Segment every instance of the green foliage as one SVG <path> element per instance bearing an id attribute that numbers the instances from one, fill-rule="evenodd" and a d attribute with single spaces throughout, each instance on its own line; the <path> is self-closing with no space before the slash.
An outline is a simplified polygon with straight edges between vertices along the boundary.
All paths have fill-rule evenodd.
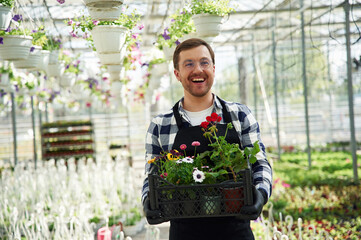
<path id="1" fill-rule="evenodd" d="M 3 6 L 11 7 L 11 9 L 14 5 L 14 0 L 0 0 L 0 4 Z"/>
<path id="2" fill-rule="evenodd" d="M 229 0 L 192 0 L 191 5 L 191 12 L 193 15 L 198 14 L 206 13 L 208 14 L 212 14 L 220 16 L 224 16 L 234 11 L 234 9 L 230 7 L 229 6 Z"/>
<path id="3" fill-rule="evenodd" d="M 43 49 L 45 49 L 48 42 L 48 39 L 45 32 L 44 27 L 45 26 L 41 26 L 37 29 L 39 30 L 33 30 L 30 35 L 33 39 L 32 40 L 32 44 L 38 46 L 39 46 Z"/>
<path id="4" fill-rule="evenodd" d="M 190 33 L 195 32 L 195 28 L 193 23 L 191 19 L 192 14 L 185 9 L 185 8 L 178 10 L 180 11 L 175 14 L 171 15 L 171 19 L 172 19 L 169 27 L 165 28 L 163 33 L 158 35 L 157 42 L 157 44 L 158 48 L 162 50 L 164 46 L 171 47 L 173 47 L 176 43 L 178 41 L 184 36 Z"/>

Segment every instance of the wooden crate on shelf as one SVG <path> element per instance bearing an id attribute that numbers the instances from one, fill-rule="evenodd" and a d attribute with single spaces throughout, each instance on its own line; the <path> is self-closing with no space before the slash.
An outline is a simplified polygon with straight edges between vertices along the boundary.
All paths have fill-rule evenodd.
<path id="1" fill-rule="evenodd" d="M 79 159 L 84 157 L 91 158 L 95 161 L 95 153 L 94 130 L 93 125 L 91 121 L 83 121 L 60 121 L 42 124 L 41 129 L 42 157 L 43 160 L 56 159 L 54 160 L 63 159 L 68 159 L 74 157 L 75 159 Z"/>

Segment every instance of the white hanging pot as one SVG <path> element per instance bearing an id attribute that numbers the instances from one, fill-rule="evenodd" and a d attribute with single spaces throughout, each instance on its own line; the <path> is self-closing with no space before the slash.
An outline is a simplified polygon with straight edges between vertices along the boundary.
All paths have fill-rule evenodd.
<path id="1" fill-rule="evenodd" d="M 121 8 L 120 6 L 117 6 L 113 7 L 106 8 L 92 7 L 88 7 L 89 14 L 93 20 L 102 21 L 113 21 L 118 19 L 121 13 Z"/>
<path id="2" fill-rule="evenodd" d="M 9 27 L 11 19 L 11 8 L 6 6 L 0 6 L 0 30 L 5 30 Z"/>
<path id="3" fill-rule="evenodd" d="M 102 65 L 118 65 L 122 64 L 123 61 L 126 53 L 126 47 L 124 44 L 120 52 L 108 53 L 98 53 L 98 56 Z"/>
<path id="4" fill-rule="evenodd" d="M 9 75 L 9 73 L 1 73 L 0 76 L 0 88 L 5 88 L 9 86 L 10 86 Z"/>
<path id="5" fill-rule="evenodd" d="M 49 63 L 49 56 L 50 52 L 47 50 L 41 50 L 40 60 L 37 66 L 37 69 L 45 71 L 47 70 L 47 67 Z"/>
<path id="6" fill-rule="evenodd" d="M 93 37 L 95 47 L 97 52 L 100 53 L 109 53 L 120 52 L 125 42 L 126 34 L 128 29 L 124 27 L 119 25 L 96 25 L 91 31 L 91 33 Z"/>
<path id="7" fill-rule="evenodd" d="M 28 36 L 18 35 L 5 35 L 0 37 L 3 38 L 3 44 L 0 44 L 0 58 L 3 60 L 12 61 L 17 60 L 21 60 L 26 59 L 29 55 L 32 44 L 31 39 L 32 41 L 32 37 Z"/>
<path id="8" fill-rule="evenodd" d="M 84 0 L 85 5 L 88 7 L 104 8 L 108 8 L 122 5 L 123 4 L 123 0 Z"/>
<path id="9" fill-rule="evenodd" d="M 49 56 L 49 64 L 57 64 L 59 61 L 59 50 L 52 50 L 54 51 L 50 51 Z"/>
<path id="10" fill-rule="evenodd" d="M 215 36 L 219 35 L 221 29 L 222 21 L 223 17 L 215 15 L 207 14 L 197 14 L 192 16 L 196 30 L 196 35 L 199 37 Z"/>
<path id="11" fill-rule="evenodd" d="M 121 95 L 121 93 L 123 85 L 120 81 L 114 80 L 111 84 L 111 90 L 110 88 L 111 95 L 116 97 Z"/>
<path id="12" fill-rule="evenodd" d="M 50 77 L 59 77 L 63 74 L 64 70 L 64 66 L 61 64 L 49 64 L 47 67 L 47 76 Z"/>
<path id="13" fill-rule="evenodd" d="M 72 87 L 75 84 L 76 76 L 74 73 L 64 73 L 61 77 L 59 83 L 60 86 L 64 88 Z"/>
<path id="14" fill-rule="evenodd" d="M 151 76 L 154 77 L 161 77 L 166 74 L 168 73 L 168 65 L 165 61 L 164 63 L 156 64 L 153 65 L 150 71 Z"/>
<path id="15" fill-rule="evenodd" d="M 19 60 L 13 61 L 14 67 L 20 69 L 32 69 L 32 70 L 36 69 L 41 59 L 41 47 L 39 46 L 33 46 L 33 49 L 29 54 L 27 58 L 23 60 Z"/>
<path id="16" fill-rule="evenodd" d="M 120 73 L 122 69 L 122 66 L 120 65 L 107 65 L 107 70 L 110 76 L 110 80 L 113 81 L 121 80 L 120 79 Z"/>
<path id="17" fill-rule="evenodd" d="M 173 60 L 173 55 L 175 50 L 175 46 L 172 47 L 164 46 L 163 47 L 164 56 L 165 60 L 169 61 Z"/>

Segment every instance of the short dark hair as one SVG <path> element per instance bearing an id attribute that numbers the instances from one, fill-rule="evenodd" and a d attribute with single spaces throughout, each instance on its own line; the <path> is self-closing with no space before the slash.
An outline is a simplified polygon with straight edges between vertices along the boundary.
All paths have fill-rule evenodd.
<path id="1" fill-rule="evenodd" d="M 197 38 L 190 38 L 180 43 L 176 48 L 173 55 L 173 65 L 175 69 L 179 70 L 179 56 L 182 51 L 187 50 L 203 45 L 207 47 L 211 56 L 213 64 L 215 64 L 215 55 L 213 50 L 209 44 L 205 41 L 201 39 Z"/>

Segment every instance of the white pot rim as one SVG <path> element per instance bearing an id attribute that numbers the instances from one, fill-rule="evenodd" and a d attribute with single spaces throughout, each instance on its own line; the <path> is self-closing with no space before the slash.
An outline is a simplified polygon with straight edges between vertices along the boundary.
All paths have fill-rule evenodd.
<path id="1" fill-rule="evenodd" d="M 7 38 L 22 38 L 30 40 L 34 39 L 30 36 L 20 35 L 4 35 L 0 37 Z"/>
<path id="2" fill-rule="evenodd" d="M 223 18 L 223 16 L 221 16 L 214 14 L 202 13 L 200 14 L 196 14 L 191 17 L 194 18 L 199 18 L 208 17 L 219 18 Z"/>
<path id="3" fill-rule="evenodd" d="M 124 30 L 122 29 L 127 30 L 129 30 L 125 27 L 120 25 L 97 25 L 91 30 L 93 31 L 98 29 L 98 30 L 113 29 L 111 30 L 115 29 Z"/>
<path id="4" fill-rule="evenodd" d="M 0 9 L 8 9 L 9 12 L 10 10 L 11 12 L 12 8 L 8 6 L 4 6 L 0 5 Z"/>

